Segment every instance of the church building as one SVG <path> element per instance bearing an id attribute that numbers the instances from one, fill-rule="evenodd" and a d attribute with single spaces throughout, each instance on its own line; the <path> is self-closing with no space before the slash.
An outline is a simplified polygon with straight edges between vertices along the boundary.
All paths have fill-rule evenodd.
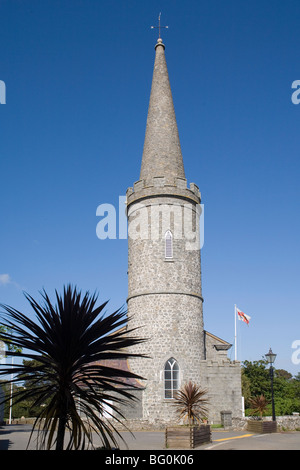
<path id="1" fill-rule="evenodd" d="M 233 417 L 242 417 L 241 367 L 239 362 L 229 360 L 227 353 L 231 344 L 204 330 L 201 276 L 201 234 L 199 228 L 201 213 L 201 194 L 196 183 L 187 183 L 165 56 L 165 47 L 160 36 L 155 46 L 155 59 L 144 145 L 139 180 L 127 189 L 128 245 L 128 316 L 130 320 L 130 328 L 138 328 L 133 334 L 148 340 L 131 348 L 130 353 L 146 354 L 150 358 L 131 358 L 128 363 L 130 370 L 146 379 L 140 383 L 135 393 L 139 401 L 127 413 L 128 418 L 151 424 L 164 424 L 176 421 L 173 402 L 176 391 L 189 380 L 207 390 L 209 405 L 209 423 L 220 423 L 222 411 L 230 411 Z"/>

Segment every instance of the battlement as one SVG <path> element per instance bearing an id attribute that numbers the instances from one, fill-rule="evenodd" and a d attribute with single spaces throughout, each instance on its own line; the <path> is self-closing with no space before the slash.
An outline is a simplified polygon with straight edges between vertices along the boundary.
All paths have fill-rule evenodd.
<path id="1" fill-rule="evenodd" d="M 184 178 L 174 177 L 176 178 L 158 177 L 152 177 L 151 179 L 147 180 L 142 179 L 134 183 L 133 187 L 129 187 L 126 192 L 127 200 L 127 204 L 131 204 L 132 202 L 149 197 L 169 196 L 186 198 L 187 199 L 191 199 L 197 203 L 201 203 L 201 194 L 198 187 L 195 183 L 190 183 L 189 188 L 187 185 L 187 180 Z"/>

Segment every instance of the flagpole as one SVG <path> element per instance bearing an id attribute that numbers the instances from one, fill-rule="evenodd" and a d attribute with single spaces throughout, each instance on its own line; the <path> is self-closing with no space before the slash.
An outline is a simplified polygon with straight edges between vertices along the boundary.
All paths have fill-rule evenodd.
<path id="1" fill-rule="evenodd" d="M 237 361 L 237 332 L 236 315 L 236 303 L 235 306 L 234 311 L 235 327 L 235 341 L 234 339 L 235 347 L 235 361 Z"/>

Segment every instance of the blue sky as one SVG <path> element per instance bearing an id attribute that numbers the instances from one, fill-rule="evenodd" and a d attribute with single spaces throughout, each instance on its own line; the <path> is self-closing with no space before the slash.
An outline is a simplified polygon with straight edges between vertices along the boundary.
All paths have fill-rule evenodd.
<path id="1" fill-rule="evenodd" d="M 234 341 L 234 303 L 251 317 L 250 326 L 238 321 L 238 360 L 260 360 L 270 347 L 278 354 L 275 365 L 297 375 L 300 365 L 292 362 L 292 342 L 300 340 L 299 247 L 299 146 L 300 106 L 292 103 L 292 81 L 300 80 L 299 45 L 300 2 L 296 0 L 171 1 L 45 0 L 0 0 L 0 79 L 6 84 L 6 105 L 0 105 L 0 164 L 1 186 L 0 213 L 0 301 L 27 311 L 23 290 L 38 298 L 43 287 L 50 293 L 68 283 L 76 284 L 82 290 L 98 291 L 100 300 L 110 299 L 109 312 L 127 302 L 127 240 L 99 240 L 96 235 L 96 208 L 104 202 L 118 206 L 118 199 L 139 177 L 157 34 L 150 26 L 157 23 L 158 14 L 162 11 L 162 24 L 170 26 L 166 32 L 162 30 L 187 179 L 199 185 L 205 210 L 205 240 L 202 252 L 202 267 L 205 329 L 230 342 Z"/>

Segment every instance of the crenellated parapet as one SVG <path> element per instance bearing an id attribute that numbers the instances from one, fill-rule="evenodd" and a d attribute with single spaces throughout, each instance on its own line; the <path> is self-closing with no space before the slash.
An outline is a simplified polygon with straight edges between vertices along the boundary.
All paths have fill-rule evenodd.
<path id="1" fill-rule="evenodd" d="M 190 183 L 189 188 L 186 179 L 177 177 L 173 178 L 161 177 L 157 176 L 147 180 L 140 180 L 134 183 L 133 187 L 129 187 L 126 192 L 127 200 L 127 206 L 131 205 L 134 202 L 139 202 L 146 198 L 165 196 L 184 199 L 197 204 L 201 204 L 201 194 L 198 187 L 195 183 Z"/>

